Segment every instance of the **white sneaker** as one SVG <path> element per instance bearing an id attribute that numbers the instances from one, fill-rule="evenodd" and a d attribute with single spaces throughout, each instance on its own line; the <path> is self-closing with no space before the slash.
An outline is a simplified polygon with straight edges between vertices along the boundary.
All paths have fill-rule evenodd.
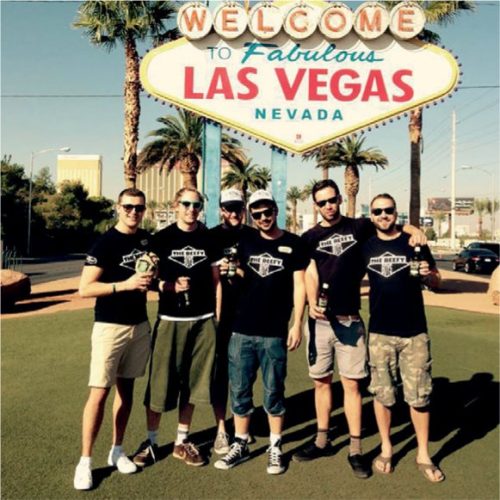
<path id="1" fill-rule="evenodd" d="M 93 486 L 92 472 L 90 466 L 78 464 L 75 470 L 74 481 L 74 488 L 77 490 L 90 490 Z"/>
<path id="2" fill-rule="evenodd" d="M 118 454 L 114 454 L 111 450 L 108 456 L 108 465 L 117 467 L 118 471 L 123 474 L 131 474 L 137 472 L 137 466 L 127 457 L 123 451 Z"/>
<path id="3" fill-rule="evenodd" d="M 282 460 L 282 453 L 279 441 L 276 446 L 270 446 L 267 451 L 268 455 L 267 473 L 275 475 L 277 474 L 281 474 L 285 472 L 285 467 Z"/>

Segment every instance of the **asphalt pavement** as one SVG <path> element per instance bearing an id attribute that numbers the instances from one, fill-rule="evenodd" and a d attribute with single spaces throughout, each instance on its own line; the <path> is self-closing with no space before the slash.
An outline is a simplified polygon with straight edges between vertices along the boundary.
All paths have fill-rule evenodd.
<path id="1" fill-rule="evenodd" d="M 69 278 L 80 275 L 85 258 L 85 254 L 72 254 L 66 256 L 42 258 L 22 258 L 16 270 L 24 273 L 28 275 L 33 285 L 57 280 L 65 278 Z"/>

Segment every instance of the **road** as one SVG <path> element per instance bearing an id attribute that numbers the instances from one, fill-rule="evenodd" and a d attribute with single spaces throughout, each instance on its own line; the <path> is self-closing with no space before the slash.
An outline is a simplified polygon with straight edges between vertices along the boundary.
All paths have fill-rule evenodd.
<path id="1" fill-rule="evenodd" d="M 29 276 L 32 284 L 36 284 L 48 282 L 60 279 L 78 276 L 81 272 L 83 265 L 85 256 L 82 254 L 75 254 L 61 257 L 41 258 L 36 258 L 32 259 L 26 258 L 22 260 L 19 266 L 16 270 L 23 272 Z"/>

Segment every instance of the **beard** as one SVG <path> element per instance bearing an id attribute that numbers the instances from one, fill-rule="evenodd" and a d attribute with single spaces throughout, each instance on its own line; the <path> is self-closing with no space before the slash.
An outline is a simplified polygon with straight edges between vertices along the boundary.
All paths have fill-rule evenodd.
<path id="1" fill-rule="evenodd" d="M 386 228 L 376 225 L 377 230 L 378 230 L 383 233 L 388 234 L 392 233 L 394 231 L 396 224 L 396 222 L 394 221 Z"/>

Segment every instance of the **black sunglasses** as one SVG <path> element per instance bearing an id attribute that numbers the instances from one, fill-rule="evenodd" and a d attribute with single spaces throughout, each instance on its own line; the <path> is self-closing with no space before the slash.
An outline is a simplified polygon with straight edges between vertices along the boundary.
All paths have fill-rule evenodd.
<path id="1" fill-rule="evenodd" d="M 200 210 L 202 208 L 203 204 L 202 202 L 198 201 L 194 202 L 183 200 L 182 199 L 179 203 L 185 208 L 187 209 L 191 207 L 196 210 Z"/>
<path id="2" fill-rule="evenodd" d="M 136 213 L 140 213 L 144 212 L 146 208 L 145 205 L 141 204 L 136 205 L 132 204 L 123 204 L 121 205 L 126 212 L 129 213 L 133 210 L 135 210 Z"/>
<path id="3" fill-rule="evenodd" d="M 315 202 L 321 208 L 323 208 L 328 203 L 332 204 L 336 204 L 338 201 L 338 196 L 335 196 L 328 199 Z"/>
<path id="4" fill-rule="evenodd" d="M 383 212 L 387 214 L 388 215 L 393 215 L 395 211 L 395 207 L 393 205 L 392 207 L 380 208 L 376 208 L 371 210 L 371 213 L 376 216 L 380 216 Z"/>
<path id="5" fill-rule="evenodd" d="M 263 217 L 261 216 L 268 217 L 272 216 L 274 212 L 274 208 L 270 208 L 257 212 L 251 212 L 251 215 L 254 220 L 259 220 Z"/>
<path id="6" fill-rule="evenodd" d="M 222 206 L 223 210 L 229 213 L 241 213 L 243 209 L 243 204 L 239 203 L 229 203 Z"/>

